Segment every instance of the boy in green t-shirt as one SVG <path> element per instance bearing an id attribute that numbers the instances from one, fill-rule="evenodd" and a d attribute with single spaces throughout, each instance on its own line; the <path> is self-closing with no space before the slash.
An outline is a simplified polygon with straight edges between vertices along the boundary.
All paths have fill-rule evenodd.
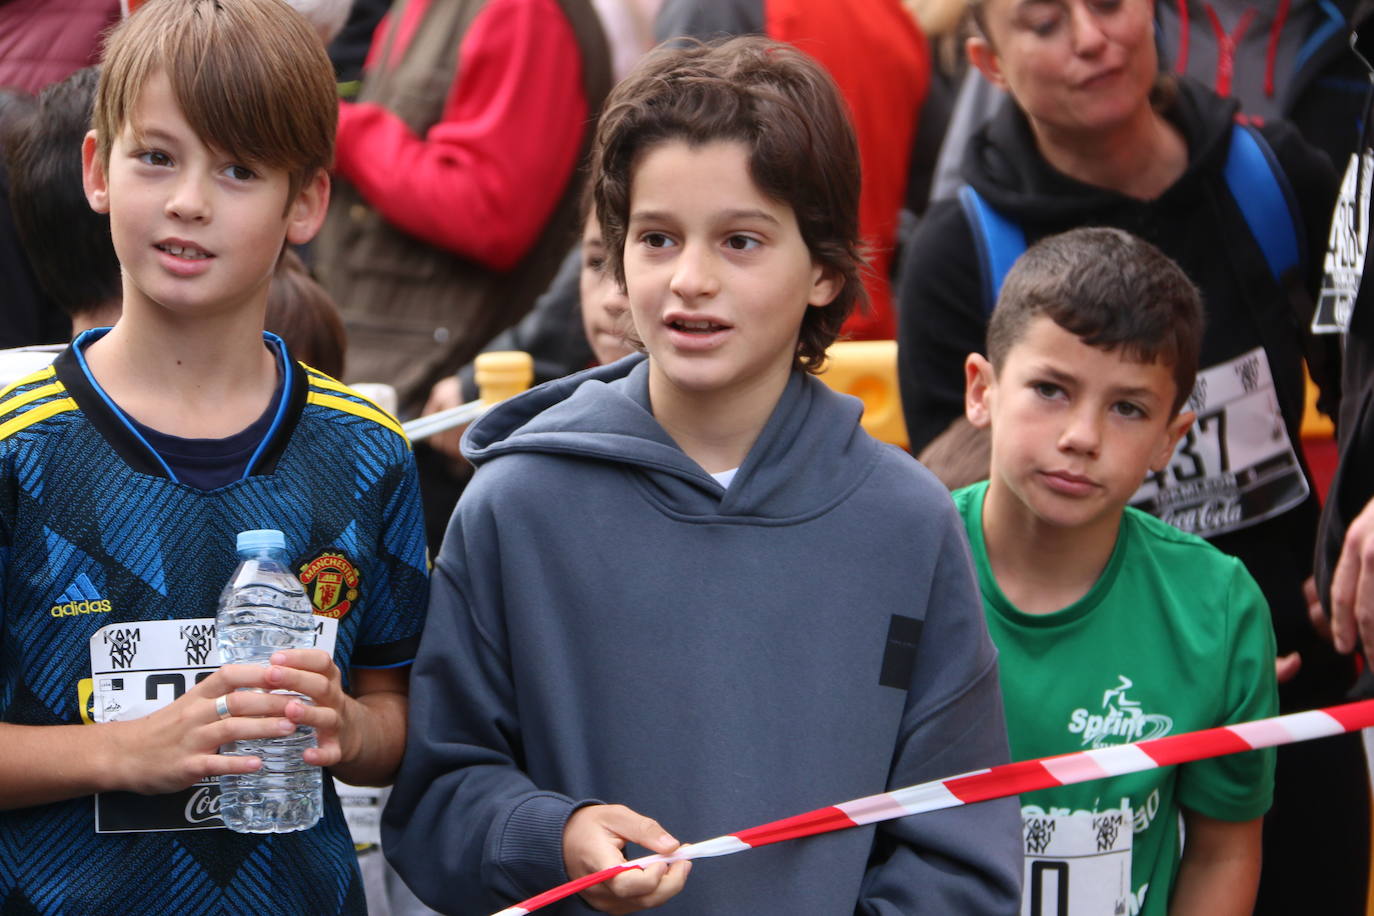
<path id="1" fill-rule="evenodd" d="M 966 414 L 973 425 L 991 429 L 991 479 L 954 494 L 970 537 L 991 634 L 998 648 L 1012 756 L 1020 760 L 1142 740 L 1276 715 L 1275 643 L 1265 599 L 1240 561 L 1125 504 L 1148 473 L 1161 473 L 1194 416 L 1183 408 L 1193 388 L 1202 327 L 1199 293 L 1176 265 L 1150 244 L 1115 229 L 1080 229 L 1042 240 L 1025 252 L 1008 274 L 988 330 L 988 358 L 973 353 L 966 360 Z M 1026 864 L 1023 913 L 1096 914 L 1249 914 L 1259 878 L 1261 825 L 1272 795 L 1274 751 L 1262 750 L 1022 795 Z"/>

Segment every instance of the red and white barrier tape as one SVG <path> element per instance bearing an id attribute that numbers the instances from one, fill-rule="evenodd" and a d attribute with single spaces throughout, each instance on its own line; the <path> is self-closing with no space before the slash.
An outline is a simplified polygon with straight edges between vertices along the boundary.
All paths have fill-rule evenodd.
<path id="1" fill-rule="evenodd" d="M 670 855 L 649 855 L 576 879 L 501 911 L 493 916 L 523 916 L 625 872 L 658 863 L 727 855 L 770 844 L 891 819 L 1029 792 L 1262 748 L 1305 741 L 1374 726 L 1374 699 L 1343 705 L 1094 750 L 1018 762 L 912 786 L 827 807 L 694 844 L 685 844 Z"/>

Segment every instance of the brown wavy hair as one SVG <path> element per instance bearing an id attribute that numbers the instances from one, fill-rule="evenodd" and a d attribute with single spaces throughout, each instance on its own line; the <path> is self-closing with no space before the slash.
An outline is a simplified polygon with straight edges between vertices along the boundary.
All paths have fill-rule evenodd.
<path id="1" fill-rule="evenodd" d="M 592 150 L 593 197 L 615 279 L 625 287 L 624 256 L 633 172 L 645 153 L 658 144 L 678 140 L 697 146 L 719 141 L 740 141 L 748 147 L 750 176 L 761 193 L 792 208 L 811 257 L 841 281 L 838 295 L 827 307 L 807 309 L 800 328 L 796 365 L 814 373 L 822 368 L 826 351 L 851 311 L 868 303 L 860 279 L 866 265 L 860 249 L 858 227 L 860 172 L 857 144 L 844 101 L 831 77 L 816 61 L 791 46 L 753 35 L 704 44 L 656 48 L 618 85 L 606 102 Z"/>

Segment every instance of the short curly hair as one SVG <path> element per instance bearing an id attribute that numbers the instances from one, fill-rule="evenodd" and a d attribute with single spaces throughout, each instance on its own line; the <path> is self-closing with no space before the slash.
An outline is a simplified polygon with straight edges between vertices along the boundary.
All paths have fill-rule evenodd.
<path id="1" fill-rule="evenodd" d="M 858 226 L 860 171 L 857 143 L 845 104 L 832 78 L 816 61 L 791 46 L 753 35 L 684 47 L 661 46 L 645 57 L 608 98 L 598 127 L 592 156 L 593 196 L 614 277 L 625 287 L 624 257 L 633 172 L 648 149 L 678 139 L 696 147 L 718 141 L 740 141 L 748 147 L 750 176 L 762 194 L 791 207 L 811 257 L 840 281 L 840 291 L 828 307 L 807 309 L 800 329 L 796 365 L 814 373 L 823 367 L 826 351 L 851 311 L 868 303 L 860 280 L 866 264 L 860 248 Z"/>

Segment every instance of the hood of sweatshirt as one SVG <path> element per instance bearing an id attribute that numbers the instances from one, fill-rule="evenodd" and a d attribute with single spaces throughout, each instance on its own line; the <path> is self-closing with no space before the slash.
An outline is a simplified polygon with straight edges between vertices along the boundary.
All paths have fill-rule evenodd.
<path id="1" fill-rule="evenodd" d="M 1353 0 L 1291 0 L 1278 4 L 1258 4 L 1248 0 L 1158 0 L 1155 11 L 1161 68 L 1191 76 L 1220 94 L 1237 98 L 1247 115 L 1267 121 L 1285 116 L 1290 106 L 1331 56 L 1343 48 L 1351 25 L 1349 17 L 1356 4 Z"/>
<path id="2" fill-rule="evenodd" d="M 1100 223 L 1103 214 L 1119 207 L 1137 207 L 1144 203 L 1115 191 L 1083 183 L 1056 170 L 1038 151 L 1029 121 L 1009 97 L 991 120 L 970 139 L 963 163 L 964 178 L 998 210 L 1028 225 L 1043 222 L 1059 226 L 1066 222 Z M 1182 176 L 1155 203 L 1167 209 L 1174 200 L 1185 205 L 1201 191 L 1200 185 L 1224 163 L 1238 105 L 1233 99 L 1222 99 L 1191 79 L 1178 78 L 1175 96 L 1161 113 L 1182 132 L 1188 147 L 1188 165 Z"/>
<path id="3" fill-rule="evenodd" d="M 663 510 L 686 519 L 788 523 L 819 513 L 843 499 L 866 477 L 884 448 L 858 425 L 863 406 L 858 399 L 835 392 L 810 374 L 794 370 L 776 408 L 727 490 L 679 447 L 653 416 L 649 395 L 647 358 L 636 355 L 541 385 L 499 404 L 472 424 L 463 437 L 463 452 L 476 467 L 505 455 L 541 453 L 623 465 L 634 472 L 649 498 Z"/>

